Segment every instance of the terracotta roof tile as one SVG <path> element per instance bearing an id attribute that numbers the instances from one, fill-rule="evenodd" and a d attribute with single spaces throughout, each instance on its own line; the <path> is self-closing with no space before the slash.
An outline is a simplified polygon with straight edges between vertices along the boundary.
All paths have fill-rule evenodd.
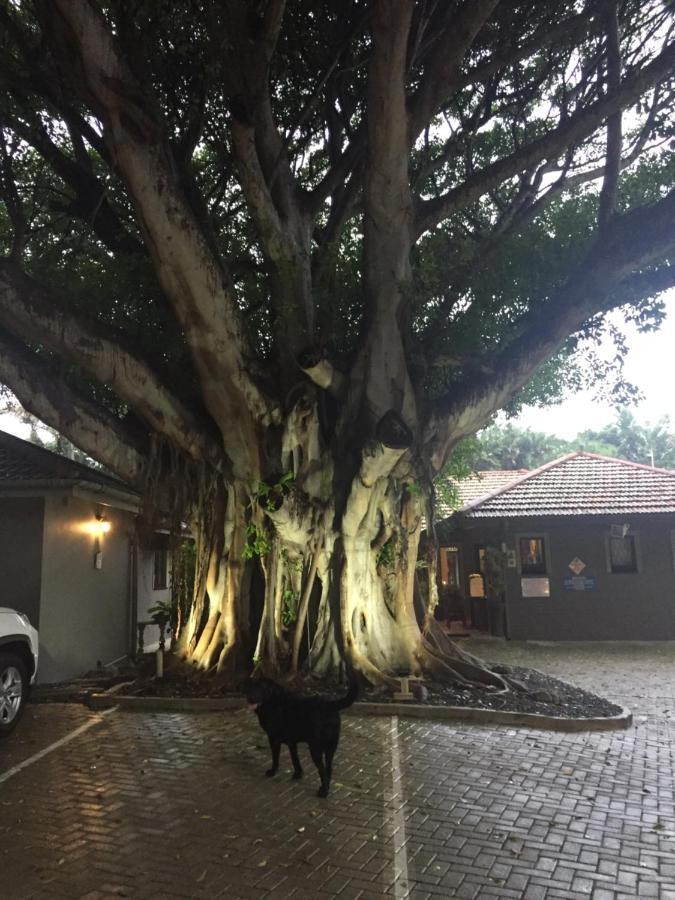
<path id="1" fill-rule="evenodd" d="M 516 470 L 488 470 L 475 473 L 469 477 L 458 482 L 450 481 L 450 485 L 456 489 L 459 495 L 460 507 L 493 493 L 499 489 L 528 473 L 529 469 L 518 469 Z M 449 516 L 455 511 L 439 493 L 437 498 L 436 509 L 436 515 L 439 520 Z"/>
<path id="2" fill-rule="evenodd" d="M 469 517 L 482 517 L 553 516 L 675 512 L 675 470 L 658 469 L 635 463 L 585 452 L 575 452 L 562 457 L 522 476 L 488 495 L 466 503 L 460 512 Z"/>

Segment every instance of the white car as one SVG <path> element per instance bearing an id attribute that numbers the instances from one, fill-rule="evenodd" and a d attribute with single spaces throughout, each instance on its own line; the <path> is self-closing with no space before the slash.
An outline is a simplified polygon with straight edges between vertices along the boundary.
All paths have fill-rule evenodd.
<path id="1" fill-rule="evenodd" d="M 0 607 L 0 739 L 10 733 L 19 721 L 37 672 L 38 658 L 38 632 L 31 625 L 28 617 L 9 608 Z"/>

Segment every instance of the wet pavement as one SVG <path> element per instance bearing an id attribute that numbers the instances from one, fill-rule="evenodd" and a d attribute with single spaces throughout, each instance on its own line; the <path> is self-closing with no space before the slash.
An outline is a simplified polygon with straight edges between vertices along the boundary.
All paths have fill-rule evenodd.
<path id="1" fill-rule="evenodd" d="M 290 781 L 291 767 L 287 756 L 276 779 L 262 776 L 269 760 L 266 739 L 249 711 L 198 714 L 96 713 L 78 705 L 31 705 L 17 732 L 0 745 L 0 899 L 33 898 L 308 898 L 527 898 L 675 898 L 675 750 L 675 648 L 671 645 L 521 645 L 495 641 L 471 641 L 468 645 L 489 659 L 536 667 L 634 708 L 635 726 L 625 732 L 564 734 L 522 728 L 474 726 L 402 719 L 343 717 L 343 737 L 336 759 L 333 794 L 325 801 L 315 797 L 318 779 L 304 747 L 300 749 L 306 775 L 301 782 Z"/>

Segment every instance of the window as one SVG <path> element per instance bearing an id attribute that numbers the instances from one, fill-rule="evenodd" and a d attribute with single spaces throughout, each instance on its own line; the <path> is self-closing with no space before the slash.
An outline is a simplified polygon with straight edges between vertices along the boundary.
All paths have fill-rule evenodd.
<path id="1" fill-rule="evenodd" d="M 545 574 L 547 573 L 544 539 L 543 537 L 531 537 L 528 536 L 519 538 L 519 545 L 520 565 L 522 574 L 530 575 Z"/>
<path id="2" fill-rule="evenodd" d="M 459 587 L 459 548 L 455 547 L 444 547 L 439 550 L 440 560 L 440 566 L 441 584 L 445 587 Z"/>
<path id="3" fill-rule="evenodd" d="M 611 573 L 628 573 L 637 572 L 637 557 L 635 536 L 630 534 L 620 537 L 609 534 L 609 568 Z"/>
<path id="4" fill-rule="evenodd" d="M 168 548 L 154 549 L 153 589 L 158 590 L 168 588 Z"/>

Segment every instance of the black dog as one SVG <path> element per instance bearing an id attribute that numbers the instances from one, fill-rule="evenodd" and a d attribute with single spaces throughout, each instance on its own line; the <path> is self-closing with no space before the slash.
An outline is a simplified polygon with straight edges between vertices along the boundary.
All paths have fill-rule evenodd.
<path id="1" fill-rule="evenodd" d="M 288 745 L 294 769 L 293 779 L 301 778 L 303 773 L 298 756 L 297 743 L 307 743 L 321 780 L 318 796 L 326 797 L 329 792 L 332 769 L 332 761 L 338 745 L 340 732 L 340 711 L 353 703 L 357 697 L 358 689 L 357 681 L 352 677 L 346 697 L 338 700 L 332 700 L 317 696 L 303 697 L 289 693 L 276 683 L 266 678 L 250 679 L 245 690 L 249 705 L 255 711 L 262 728 L 267 733 L 272 754 L 272 767 L 265 772 L 266 776 L 273 776 L 278 772 L 281 743 Z"/>

